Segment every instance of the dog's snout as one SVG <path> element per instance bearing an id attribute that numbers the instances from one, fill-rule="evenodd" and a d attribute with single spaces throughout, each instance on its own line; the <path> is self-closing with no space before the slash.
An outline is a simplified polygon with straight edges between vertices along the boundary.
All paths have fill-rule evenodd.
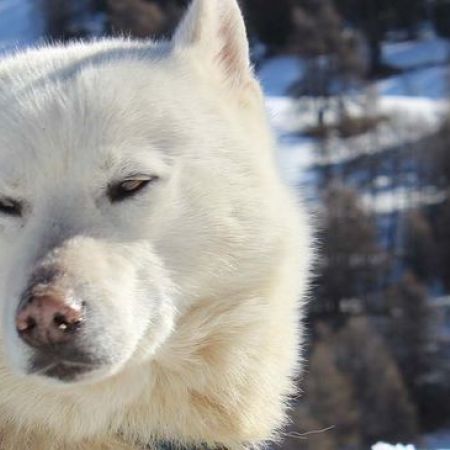
<path id="1" fill-rule="evenodd" d="M 62 293 L 56 292 L 37 295 L 30 294 L 21 304 L 18 309 L 16 316 L 16 328 L 20 337 L 29 345 L 36 348 L 52 345 L 68 343 L 74 339 L 81 327 L 84 319 L 83 305 L 66 296 Z"/>

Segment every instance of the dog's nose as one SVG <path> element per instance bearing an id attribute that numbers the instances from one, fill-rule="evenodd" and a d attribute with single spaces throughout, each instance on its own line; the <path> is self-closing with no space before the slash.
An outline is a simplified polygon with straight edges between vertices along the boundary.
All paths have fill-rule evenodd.
<path id="1" fill-rule="evenodd" d="M 83 306 L 59 293 L 49 293 L 38 296 L 31 295 L 20 305 L 16 315 L 16 327 L 19 335 L 26 343 L 33 347 L 37 348 L 55 344 L 61 344 L 70 342 L 76 335 L 80 329 L 83 322 Z"/>

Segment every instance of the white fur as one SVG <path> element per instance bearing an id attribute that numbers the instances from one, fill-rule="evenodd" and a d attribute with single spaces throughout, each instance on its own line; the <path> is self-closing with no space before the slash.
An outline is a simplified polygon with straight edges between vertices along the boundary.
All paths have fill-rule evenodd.
<path id="1" fill-rule="evenodd" d="M 310 260 L 310 239 L 306 222 L 295 199 L 282 182 L 275 166 L 274 142 L 266 120 L 262 95 L 250 69 L 244 25 L 235 0 L 195 0 L 172 41 L 160 43 L 113 40 L 41 48 L 20 53 L 0 62 L 0 197 L 19 199 L 25 204 L 22 218 L 0 215 L 0 279 L 2 332 L 0 358 L 0 449 L 109 449 L 132 448 L 159 439 L 239 448 L 256 445 L 275 437 L 285 419 L 286 400 L 294 391 L 292 377 L 297 373 L 301 329 L 301 308 Z M 103 368 L 76 383 L 62 384 L 25 372 L 31 352 L 15 332 L 14 317 L 20 296 L 35 268 L 55 263 L 64 268 L 64 287 L 92 304 L 99 338 L 91 345 L 111 358 Z M 111 204 L 105 194 L 107 183 L 141 172 L 158 175 L 161 180 L 127 202 Z"/>

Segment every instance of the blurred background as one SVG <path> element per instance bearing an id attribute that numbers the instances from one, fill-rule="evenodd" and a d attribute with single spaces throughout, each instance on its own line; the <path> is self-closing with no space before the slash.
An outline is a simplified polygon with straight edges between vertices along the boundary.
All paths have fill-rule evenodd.
<path id="1" fill-rule="evenodd" d="M 300 383 L 303 394 L 295 401 L 287 440 L 280 446 L 287 450 L 366 450 L 379 441 L 415 443 L 419 449 L 450 449 L 450 40 L 450 0 L 241 0 L 249 32 L 253 63 L 265 91 L 268 112 L 279 140 L 279 162 L 286 181 L 294 186 L 316 216 L 320 231 L 321 258 L 318 263 L 307 320 L 306 371 Z M 0 0 L 0 55 L 34 43 L 123 34 L 141 37 L 169 37 L 190 0 Z"/>

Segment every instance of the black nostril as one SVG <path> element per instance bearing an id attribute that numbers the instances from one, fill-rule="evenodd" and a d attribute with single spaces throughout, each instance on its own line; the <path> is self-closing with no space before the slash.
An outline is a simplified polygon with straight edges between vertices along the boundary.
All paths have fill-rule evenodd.
<path id="1" fill-rule="evenodd" d="M 68 333 L 76 331 L 81 325 L 81 319 L 70 322 L 64 315 L 60 313 L 56 313 L 54 316 L 53 321 L 54 324 L 57 328 L 65 333 Z"/>
<path id="2" fill-rule="evenodd" d="M 19 333 L 27 333 L 31 332 L 35 327 L 36 329 L 37 324 L 34 318 L 30 317 L 28 317 L 25 323 L 20 327 L 18 327 L 18 328 Z"/>
<path id="3" fill-rule="evenodd" d="M 54 315 L 53 321 L 57 326 L 66 325 L 67 325 L 67 320 L 62 314 L 58 313 Z"/>

